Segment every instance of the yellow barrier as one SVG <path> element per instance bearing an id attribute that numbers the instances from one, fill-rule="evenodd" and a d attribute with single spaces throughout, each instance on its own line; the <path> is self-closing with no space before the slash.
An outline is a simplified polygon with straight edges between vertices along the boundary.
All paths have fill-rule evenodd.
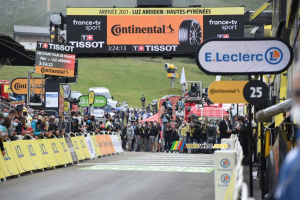
<path id="1" fill-rule="evenodd" d="M 9 142 L 3 142 L 5 151 L 6 152 L 4 156 L 1 155 L 0 157 L 0 161 L 4 174 L 5 177 L 13 176 L 15 175 L 19 175 L 19 172 L 17 166 L 16 161 L 12 153 L 11 147 Z"/>
<path id="2" fill-rule="evenodd" d="M 65 159 L 64 159 L 62 150 L 60 150 L 61 148 L 59 150 L 59 140 L 56 138 L 52 138 L 54 139 L 48 139 L 46 140 L 47 142 L 51 147 L 51 149 L 58 165 L 64 165 L 66 164 Z"/>
<path id="3" fill-rule="evenodd" d="M 82 150 L 82 148 L 80 148 L 80 144 L 77 138 L 78 137 L 71 137 L 71 140 L 73 144 L 74 149 L 78 158 L 78 160 L 84 160 L 85 158 L 84 154 Z"/>
<path id="4" fill-rule="evenodd" d="M 3 179 L 5 178 L 4 173 L 1 162 L 0 160 L 0 179 Z M 2 156 L 1 154 L 0 156 Z M 1 181 L 2 180 L 0 180 L 0 181 Z"/>
<path id="5" fill-rule="evenodd" d="M 72 156 L 70 151 L 67 145 L 65 138 L 55 138 L 51 139 L 29 140 L 20 140 L 9 142 L 4 142 L 5 156 L 0 155 L 0 179 L 4 179 L 8 177 L 16 175 L 20 176 L 20 173 L 47 168 L 49 168 L 61 165 L 65 165 L 73 162 Z M 78 160 L 83 160 L 87 158 L 91 158 L 91 156 L 84 136 L 80 136 L 76 137 L 72 137 L 70 138 L 78 158 Z M 104 147 L 104 143 L 108 143 L 112 140 L 103 140 L 106 139 L 104 135 L 98 136 L 98 138 L 94 135 L 91 136 L 92 143 L 94 146 L 97 156 L 102 156 L 101 148 L 106 151 L 106 154 L 114 152 L 111 149 L 114 147 L 111 145 L 108 147 L 108 144 Z M 99 143 L 101 143 L 101 147 L 100 148 Z"/>
<path id="6" fill-rule="evenodd" d="M 96 140 L 95 135 L 91 135 L 92 142 L 94 146 L 96 153 L 98 157 L 101 157 L 101 152 Z"/>
<path id="7" fill-rule="evenodd" d="M 24 140 L 22 141 L 26 147 L 27 150 L 30 156 L 31 161 L 34 167 L 34 170 L 43 169 L 44 167 L 42 161 L 42 155 L 40 150 L 38 146 L 36 141 L 34 140 Z"/>
<path id="8" fill-rule="evenodd" d="M 86 142 L 84 138 L 84 136 L 79 136 L 77 137 L 78 143 L 79 143 L 84 155 L 85 159 L 89 159 L 90 158 L 90 154 L 88 149 L 87 146 Z"/>
<path id="9" fill-rule="evenodd" d="M 42 162 L 44 163 L 45 168 L 49 168 L 57 166 L 58 164 L 55 158 L 52 149 L 51 151 L 51 147 L 47 141 L 49 139 L 43 139 L 41 140 L 36 140 L 39 145 L 42 155 L 43 158 Z"/>
<path id="10" fill-rule="evenodd" d="M 17 141 L 12 141 L 11 143 L 11 147 L 13 154 L 14 158 L 15 156 L 17 166 L 20 173 L 23 173 L 35 169 L 33 164 L 31 161 L 29 153 L 25 144 L 24 141 L 19 140 Z"/>
<path id="11" fill-rule="evenodd" d="M 65 160 L 66 164 L 73 163 L 73 161 L 68 147 L 64 138 L 60 138 L 58 139 L 60 144 L 59 147 L 60 145 L 61 150 L 63 153 Z"/>

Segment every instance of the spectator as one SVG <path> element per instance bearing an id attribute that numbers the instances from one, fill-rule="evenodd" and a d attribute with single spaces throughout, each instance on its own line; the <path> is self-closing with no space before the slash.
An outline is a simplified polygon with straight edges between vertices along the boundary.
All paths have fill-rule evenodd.
<path id="1" fill-rule="evenodd" d="M 224 120 L 221 121 L 219 125 L 220 137 L 220 139 L 225 138 L 229 138 L 232 131 L 232 125 L 231 125 L 229 120 L 229 116 L 227 113 L 224 117 Z"/>
<path id="2" fill-rule="evenodd" d="M 158 137 L 157 135 L 156 140 L 155 142 L 157 146 L 156 148 L 157 152 L 160 152 L 161 151 L 162 137 L 162 128 L 159 123 L 155 120 L 154 123 L 155 127 L 156 125 L 158 129 Z"/>
<path id="3" fill-rule="evenodd" d="M 166 153 L 170 152 L 171 154 L 170 150 L 171 144 L 171 140 L 173 131 L 172 126 L 171 128 L 169 121 L 164 128 L 163 134 L 164 132 L 165 146 L 165 153 Z"/>
<path id="4" fill-rule="evenodd" d="M 134 111 L 131 111 L 130 115 L 129 116 L 129 121 L 133 124 L 135 121 L 136 123 L 136 117 Z"/>
<path id="5" fill-rule="evenodd" d="M 4 118 L 8 117 L 10 112 L 8 108 L 4 107 L 2 110 L 2 115 L 3 113 Z"/>
<path id="6" fill-rule="evenodd" d="M 178 101 L 176 103 L 176 111 L 179 110 L 180 107 L 183 111 L 184 107 L 184 102 L 182 97 L 180 97 Z"/>
<path id="7" fill-rule="evenodd" d="M 170 117 L 167 113 L 167 110 L 164 110 L 164 112 L 162 116 L 161 117 L 163 123 L 163 127 L 162 127 L 164 130 L 164 126 L 168 123 L 170 122 Z"/>
<path id="8" fill-rule="evenodd" d="M 142 108 L 145 109 L 146 98 L 145 98 L 143 94 L 141 100 Z"/>
<path id="9" fill-rule="evenodd" d="M 184 117 L 184 113 L 180 106 L 179 106 L 177 111 L 176 112 L 176 118 Z"/>
<path id="10" fill-rule="evenodd" d="M 134 135 L 134 130 L 130 122 L 129 121 L 127 128 L 126 136 L 129 148 L 129 151 L 132 151 L 132 142 Z"/>
<path id="11" fill-rule="evenodd" d="M 140 147 L 139 143 L 141 136 L 140 138 L 141 132 L 141 127 L 140 123 L 135 127 L 134 131 L 135 145 L 134 151 L 139 151 Z"/>
<path id="12" fill-rule="evenodd" d="M 41 132 L 39 123 L 38 122 L 38 116 L 36 115 L 34 115 L 31 125 L 31 126 L 33 130 L 34 135 L 36 138 L 36 139 L 40 136 Z"/>
<path id="13" fill-rule="evenodd" d="M 55 122 L 55 118 L 52 114 L 49 118 L 48 131 L 51 131 L 56 132 L 57 126 L 56 128 Z"/>
<path id="14" fill-rule="evenodd" d="M 42 107 L 39 111 L 39 116 L 40 114 L 43 118 L 45 114 L 45 109 L 43 108 Z"/>
<path id="15" fill-rule="evenodd" d="M 152 121 L 150 123 L 149 137 L 150 143 L 150 151 L 153 152 L 154 152 L 155 143 L 155 139 L 158 134 L 158 128 L 154 125 Z"/>
<path id="16" fill-rule="evenodd" d="M 249 143 L 250 125 L 248 120 L 243 116 L 242 116 L 239 118 L 241 126 L 236 128 L 239 132 L 239 138 L 241 145 L 243 149 L 243 153 L 244 157 L 243 164 L 247 164 L 249 159 L 248 156 L 249 155 L 248 151 Z"/>

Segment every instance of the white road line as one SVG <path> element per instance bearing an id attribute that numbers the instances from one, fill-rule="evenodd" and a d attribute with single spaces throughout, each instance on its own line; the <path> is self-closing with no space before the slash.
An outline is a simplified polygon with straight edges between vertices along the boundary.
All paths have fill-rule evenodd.
<path id="1" fill-rule="evenodd" d="M 214 165 L 198 165 L 182 164 L 176 164 L 172 165 L 166 164 L 138 164 L 128 163 L 124 164 L 112 163 L 80 163 L 82 164 L 78 164 L 76 165 L 82 166 L 97 165 L 101 165 L 99 166 L 104 165 L 130 165 L 135 166 L 133 165 L 150 166 L 177 166 L 194 167 L 214 167 Z"/>

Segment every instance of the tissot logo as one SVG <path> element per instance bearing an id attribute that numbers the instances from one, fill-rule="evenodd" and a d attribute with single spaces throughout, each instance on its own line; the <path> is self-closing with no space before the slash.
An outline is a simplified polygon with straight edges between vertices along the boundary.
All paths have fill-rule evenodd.
<path id="1" fill-rule="evenodd" d="M 43 43 L 42 47 L 45 49 L 48 49 L 48 43 Z"/>
<path id="2" fill-rule="evenodd" d="M 81 41 L 93 41 L 93 35 L 89 35 L 83 34 L 81 36 Z"/>
<path id="3" fill-rule="evenodd" d="M 172 33 L 172 34 L 175 32 L 174 29 L 171 24 L 167 25 L 158 26 L 146 27 L 137 27 L 134 25 L 129 26 L 127 27 L 123 27 L 119 24 L 117 24 L 113 26 L 112 25 L 111 32 L 114 36 L 119 36 L 123 34 L 161 34 Z"/>
<path id="4" fill-rule="evenodd" d="M 72 46 L 70 46 L 62 44 L 55 44 L 44 42 L 38 42 L 37 45 L 37 49 L 39 49 L 44 50 L 44 49 L 57 51 L 66 52 L 72 52 L 74 51 L 74 47 Z"/>

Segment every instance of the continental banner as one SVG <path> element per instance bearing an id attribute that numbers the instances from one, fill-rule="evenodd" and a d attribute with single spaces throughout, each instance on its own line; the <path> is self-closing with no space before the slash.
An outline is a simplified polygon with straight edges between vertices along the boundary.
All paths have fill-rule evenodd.
<path id="1" fill-rule="evenodd" d="M 98 144 L 98 146 L 101 152 L 101 155 L 105 155 L 109 154 L 108 151 L 106 139 L 104 135 L 95 135 L 95 138 Z"/>
<path id="2" fill-rule="evenodd" d="M 142 53 L 147 54 L 152 53 L 195 54 L 198 47 L 203 41 L 209 38 L 223 38 L 244 37 L 244 7 L 201 8 L 72 8 L 68 7 L 67 10 L 67 42 L 76 48 L 77 53 L 132 53 L 137 54 Z"/>
<path id="3" fill-rule="evenodd" d="M 39 74 L 54 75 L 59 76 L 74 77 L 74 69 L 67 69 L 54 67 L 38 66 L 38 64 L 35 68 L 35 72 Z"/>
<path id="4" fill-rule="evenodd" d="M 27 77 L 19 77 L 12 80 L 11 85 L 10 87 L 13 93 L 17 94 L 22 95 L 22 94 L 27 95 L 27 85 L 28 81 Z M 45 84 L 45 79 L 43 82 L 44 82 L 43 85 L 42 84 L 42 79 L 40 78 L 33 78 L 30 80 L 30 84 L 35 84 L 35 86 L 42 86 Z M 35 88 L 34 91 L 34 93 L 39 94 L 41 94 L 41 88 Z"/>
<path id="5" fill-rule="evenodd" d="M 208 95 L 211 101 L 215 103 L 244 103 L 248 104 L 248 103 L 244 97 L 243 92 L 245 85 L 249 82 L 247 81 L 216 81 L 212 82 L 208 89 Z"/>
<path id="6" fill-rule="evenodd" d="M 115 149 L 113 145 L 112 139 L 111 139 L 110 135 L 105 135 L 107 144 L 108 145 L 109 153 L 111 154 L 115 154 L 116 153 Z"/>

